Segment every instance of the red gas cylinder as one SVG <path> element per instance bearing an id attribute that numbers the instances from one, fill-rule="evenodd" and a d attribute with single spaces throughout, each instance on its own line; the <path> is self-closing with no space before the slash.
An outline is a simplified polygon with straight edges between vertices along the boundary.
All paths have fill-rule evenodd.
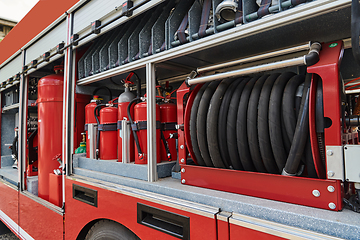
<path id="1" fill-rule="evenodd" d="M 126 86 L 124 93 L 121 94 L 118 99 L 118 127 L 117 125 L 118 132 L 117 137 L 118 135 L 118 162 L 122 162 L 122 145 L 121 128 L 121 124 L 123 120 L 129 121 L 127 111 L 128 106 L 131 100 L 135 98 L 135 95 L 131 93 L 127 87 Z M 129 125 L 129 131 L 130 135 L 129 142 L 129 157 L 131 162 L 135 161 L 134 140 L 133 134 Z M 134 114 L 134 110 L 133 105 L 130 112 L 132 117 Z"/>
<path id="2" fill-rule="evenodd" d="M 62 66 L 56 66 L 55 69 L 56 74 L 51 75 L 41 78 L 38 83 L 38 97 L 37 101 L 38 105 L 38 196 L 46 200 L 49 200 L 49 174 L 59 167 L 59 163 L 52 160 L 54 156 L 62 152 L 62 131 L 63 127 L 62 124 L 63 102 L 63 77 Z"/>
<path id="3" fill-rule="evenodd" d="M 177 122 L 177 109 L 176 104 L 172 103 L 162 103 L 164 104 L 160 104 L 161 128 L 164 139 L 162 139 L 161 146 L 161 160 L 163 161 L 167 160 L 171 161 L 177 159 L 176 140 L 175 138 L 170 138 L 172 134 L 176 133 L 177 131 L 175 127 L 175 126 Z M 168 152 L 166 151 L 165 144 L 167 144 L 168 148 Z M 165 139 L 166 143 L 163 143 Z M 170 156 L 168 156 L 168 153 L 170 153 Z"/>
<path id="4" fill-rule="evenodd" d="M 85 121 L 86 139 L 86 157 L 89 158 L 90 156 L 90 137 L 88 134 L 88 124 L 96 124 L 97 126 L 97 122 L 95 118 L 94 111 L 96 106 L 97 106 L 98 97 L 96 94 L 91 101 L 90 103 L 85 106 Z"/>
<path id="5" fill-rule="evenodd" d="M 98 127 L 100 133 L 99 144 L 99 150 L 100 154 L 99 156 L 101 160 L 117 160 L 117 107 L 106 107 L 100 110 L 100 115 L 99 120 L 100 124 Z"/>
<path id="6" fill-rule="evenodd" d="M 137 126 L 138 130 L 136 132 L 141 150 L 143 154 L 143 158 L 140 158 L 138 152 L 136 144 L 135 147 L 135 163 L 138 164 L 147 164 L 147 131 L 146 127 L 147 123 L 147 104 L 146 102 L 143 102 L 136 104 L 134 108 L 134 122 Z M 156 123 L 157 127 L 156 132 L 156 141 L 157 163 L 161 163 L 160 152 L 160 145 L 161 141 L 160 136 L 160 109 L 159 105 L 156 104 Z"/>

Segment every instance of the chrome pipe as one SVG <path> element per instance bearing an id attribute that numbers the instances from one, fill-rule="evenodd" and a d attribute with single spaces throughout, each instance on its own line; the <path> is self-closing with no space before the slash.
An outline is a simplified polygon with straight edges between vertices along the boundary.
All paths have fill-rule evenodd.
<path id="1" fill-rule="evenodd" d="M 251 67 L 222 73 L 207 76 L 191 79 L 187 79 L 186 81 L 187 85 L 191 85 L 208 82 L 210 81 L 223 79 L 233 77 L 237 77 L 255 73 L 263 72 L 288 67 L 306 65 L 305 58 L 306 55 L 304 56 L 292 59 L 275 62 L 256 66 Z"/>
<path id="2" fill-rule="evenodd" d="M 308 50 L 310 49 L 310 41 L 309 43 L 289 48 L 276 51 L 263 54 L 250 57 L 236 60 L 220 64 L 199 68 L 196 70 L 198 74 L 205 72 L 209 72 L 210 71 L 228 67 L 249 62 L 253 62 L 255 61 L 262 60 L 274 57 L 285 55 L 292 53 Z"/>

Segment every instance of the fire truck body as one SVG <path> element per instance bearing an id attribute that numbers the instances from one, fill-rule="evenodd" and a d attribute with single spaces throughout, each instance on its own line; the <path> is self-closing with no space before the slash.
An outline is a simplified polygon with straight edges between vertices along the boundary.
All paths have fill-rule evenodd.
<path id="1" fill-rule="evenodd" d="M 358 4 L 347 0 L 277 1 L 194 0 L 190 1 L 166 0 L 105 1 L 95 0 L 65 1 L 53 12 L 48 2 L 41 0 L 0 45 L 1 108 L 0 219 L 21 239 L 94 239 L 112 236 L 117 239 L 358 239 L 360 235 L 359 194 L 360 190 L 358 130 L 359 125 L 358 86 L 359 67 L 352 53 L 355 44 L 359 45 L 356 21 Z M 20 32 L 31 27 L 34 18 L 41 22 L 27 35 Z"/>

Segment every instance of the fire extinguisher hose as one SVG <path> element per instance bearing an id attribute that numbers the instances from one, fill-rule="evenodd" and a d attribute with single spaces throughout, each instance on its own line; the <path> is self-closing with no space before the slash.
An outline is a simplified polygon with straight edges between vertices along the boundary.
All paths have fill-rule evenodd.
<path id="1" fill-rule="evenodd" d="M 99 109 L 104 106 L 106 106 L 106 104 L 100 104 L 96 106 L 94 110 L 94 114 L 97 124 L 98 128 L 97 131 L 96 148 L 96 159 L 100 158 L 99 157 L 99 148 L 100 136 L 100 132 L 99 128 L 100 124 L 98 117 L 98 109 Z"/>
<path id="2" fill-rule="evenodd" d="M 141 100 L 139 99 L 141 98 L 137 97 L 130 101 L 130 102 L 127 108 L 127 112 L 128 116 L 131 126 L 133 126 L 134 123 L 131 114 L 131 106 L 135 103 Z M 143 153 L 141 149 L 138 137 L 136 130 L 132 128 L 133 133 L 134 137 L 134 140 L 138 151 L 138 155 L 141 157 L 143 156 Z"/>

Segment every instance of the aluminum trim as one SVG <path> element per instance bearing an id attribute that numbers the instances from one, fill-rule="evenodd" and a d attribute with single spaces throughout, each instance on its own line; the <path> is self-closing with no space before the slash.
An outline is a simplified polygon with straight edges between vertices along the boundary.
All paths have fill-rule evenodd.
<path id="1" fill-rule="evenodd" d="M 343 146 L 326 146 L 326 162 L 327 178 L 330 179 L 340 180 L 344 181 L 345 179 L 344 158 L 344 151 Z"/>
<path id="2" fill-rule="evenodd" d="M 158 180 L 157 167 L 157 154 L 156 147 L 152 147 L 157 145 L 156 132 L 156 84 L 155 65 L 149 62 L 146 66 L 146 81 L 147 89 L 146 87 L 147 101 L 147 151 L 148 157 L 147 155 L 148 178 L 148 182 L 154 182 Z"/>
<path id="3" fill-rule="evenodd" d="M 345 175 L 346 181 L 360 183 L 360 175 L 359 160 L 358 158 L 360 154 L 360 145 L 345 145 L 344 148 L 345 171 Z"/>
<path id="4" fill-rule="evenodd" d="M 304 65 L 304 57 L 299 57 L 297 58 L 276 62 L 255 66 L 246 68 L 227 72 L 212 75 L 191 79 L 186 82 L 190 85 L 202 83 L 231 77 L 237 77 L 254 73 L 256 73 L 273 70 L 288 67 L 302 65 Z"/>
<path id="5" fill-rule="evenodd" d="M 229 222 L 229 218 L 232 216 L 232 212 L 220 211 L 222 212 L 220 212 L 215 216 L 217 216 L 217 220 L 223 221 L 225 222 Z"/>
<path id="6" fill-rule="evenodd" d="M 244 63 L 252 62 L 260 60 L 262 60 L 279 56 L 287 55 L 288 54 L 303 51 L 310 49 L 310 44 L 308 43 L 306 44 L 305 44 L 276 51 L 263 54 L 249 57 L 236 60 L 219 64 L 205 67 L 199 68 L 196 70 L 199 74 L 203 72 L 206 72 L 219 69 L 241 64 Z"/>
<path id="7" fill-rule="evenodd" d="M 295 240 L 299 239 L 314 239 L 318 240 L 327 239 L 341 239 L 338 238 L 322 234 L 306 230 L 273 222 L 243 215 L 237 213 L 233 213 L 232 218 L 231 216 L 228 223 L 251 229 L 257 231 L 276 236 L 287 239 L 291 239 Z"/>
<path id="8" fill-rule="evenodd" d="M 98 74 L 79 80 L 76 84 L 85 85 L 95 82 L 144 67 L 148 62 L 156 63 L 168 60 L 195 52 L 229 42 L 238 39 L 276 28 L 284 24 L 288 24 L 293 23 L 324 14 L 330 11 L 334 11 L 351 5 L 351 1 L 347 0 L 318 0 L 275 14 L 275 15 L 264 18 L 215 34 L 202 39 L 185 44 L 179 46 L 160 53 L 155 54 L 151 56 L 137 60 L 128 64 L 120 66 Z"/>
<path id="9" fill-rule="evenodd" d="M 117 184 L 111 183 L 105 181 L 92 179 L 91 178 L 75 175 L 67 176 L 67 179 L 90 185 L 96 187 L 101 188 L 123 194 L 129 196 L 145 200 L 151 202 L 174 208 L 180 210 L 215 219 L 215 215 L 221 210 L 218 208 L 209 206 L 189 201 L 150 192 L 138 189 Z"/>

